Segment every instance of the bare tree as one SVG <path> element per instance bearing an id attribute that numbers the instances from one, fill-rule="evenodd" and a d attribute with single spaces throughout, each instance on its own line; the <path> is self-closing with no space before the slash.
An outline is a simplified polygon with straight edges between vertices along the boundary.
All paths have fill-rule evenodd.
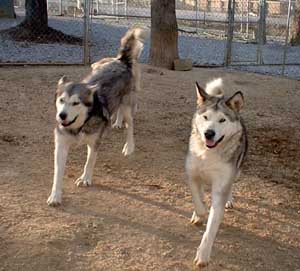
<path id="1" fill-rule="evenodd" d="M 151 37 L 150 60 L 150 64 L 171 69 L 173 68 L 173 64 L 174 60 L 178 58 L 178 33 L 176 16 L 175 5 L 175 0 L 151 0 Z"/>
<path id="2" fill-rule="evenodd" d="M 67 35 L 60 31 L 54 29 L 48 26 L 47 0 L 25 0 L 25 11 L 26 9 L 25 19 L 18 26 L 5 30 L 1 31 L 0 33 L 9 35 L 13 39 L 19 41 L 44 42 L 53 42 L 76 43 L 81 43 L 82 39 L 78 37 Z"/>
<path id="3" fill-rule="evenodd" d="M 300 43 L 300 0 L 296 0 L 295 3 L 294 15 L 293 15 L 292 19 L 290 35 L 290 44 L 293 45 L 299 45 Z"/>

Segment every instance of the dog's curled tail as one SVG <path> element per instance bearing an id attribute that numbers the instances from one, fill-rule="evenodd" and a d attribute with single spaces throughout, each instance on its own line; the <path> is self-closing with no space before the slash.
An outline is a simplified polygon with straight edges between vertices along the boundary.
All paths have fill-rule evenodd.
<path id="1" fill-rule="evenodd" d="M 224 96 L 223 83 L 222 78 L 217 78 L 219 79 L 215 79 L 206 84 L 206 86 L 205 91 L 211 96 L 219 97 L 223 97 Z"/>
<path id="2" fill-rule="evenodd" d="M 143 44 L 148 35 L 148 31 L 146 29 L 138 28 L 135 28 L 128 30 L 126 34 L 122 37 L 121 42 L 121 46 L 119 50 L 118 58 L 127 65 L 130 66 L 132 65 L 132 61 L 138 59 L 141 53 L 143 48 Z"/>

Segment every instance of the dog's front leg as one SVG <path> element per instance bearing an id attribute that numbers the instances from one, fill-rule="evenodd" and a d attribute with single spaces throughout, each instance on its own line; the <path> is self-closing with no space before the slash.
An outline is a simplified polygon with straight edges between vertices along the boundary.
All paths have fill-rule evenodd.
<path id="1" fill-rule="evenodd" d="M 116 119 L 115 123 L 111 126 L 114 128 L 122 129 L 120 128 L 122 128 L 123 120 L 123 116 L 122 107 L 121 109 L 122 105 L 121 104 L 118 110 L 117 109 Z"/>
<path id="2" fill-rule="evenodd" d="M 189 186 L 191 191 L 195 210 L 194 211 L 191 218 L 190 222 L 193 224 L 197 224 L 203 222 L 203 220 L 207 212 L 206 209 L 205 205 L 203 201 L 204 197 L 203 188 L 202 184 L 200 182 L 199 177 L 193 176 L 189 176 L 188 181 Z"/>
<path id="3" fill-rule="evenodd" d="M 55 131 L 55 142 L 54 163 L 54 176 L 52 190 L 51 194 L 48 199 L 47 202 L 49 206 L 53 206 L 54 207 L 61 204 L 62 190 L 62 182 L 63 178 L 68 154 L 70 145 L 65 138 L 56 128 Z"/>
<path id="4" fill-rule="evenodd" d="M 228 209 L 232 209 L 233 207 L 233 202 L 232 189 L 232 185 L 228 194 L 227 203 L 226 201 L 225 208 Z"/>
<path id="5" fill-rule="evenodd" d="M 92 180 L 93 172 L 97 156 L 97 152 L 95 146 L 95 144 L 91 144 L 87 146 L 87 160 L 84 169 L 84 171 L 80 178 L 78 178 L 75 182 L 76 185 L 79 186 L 91 186 L 92 184 Z"/>
<path id="6" fill-rule="evenodd" d="M 225 204 L 227 200 L 230 189 L 230 185 L 222 186 L 224 187 L 219 187 L 221 183 L 213 183 L 212 190 L 212 204 L 210 210 L 207 224 L 205 232 L 202 238 L 200 246 L 198 248 L 195 260 L 194 259 L 195 264 L 201 267 L 207 265 L 209 261 L 213 244 L 224 214 Z"/>
<path id="7" fill-rule="evenodd" d="M 232 185 L 230 188 L 229 194 L 228 192 L 228 197 L 225 207 L 226 209 L 230 209 L 234 208 L 233 197 L 232 193 L 233 187 Z M 235 177 L 234 180 L 236 180 L 239 176 L 240 172 L 238 172 Z"/>

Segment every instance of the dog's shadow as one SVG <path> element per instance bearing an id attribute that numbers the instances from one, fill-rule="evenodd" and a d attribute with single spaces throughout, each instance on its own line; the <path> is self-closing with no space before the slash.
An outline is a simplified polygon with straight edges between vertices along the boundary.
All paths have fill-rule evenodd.
<path id="1" fill-rule="evenodd" d="M 94 187 L 97 190 L 112 192 L 121 196 L 125 196 L 134 200 L 142 202 L 142 203 L 154 206 L 160 208 L 185 217 L 188 219 L 191 214 L 183 210 L 177 208 L 165 203 L 166 202 L 160 202 L 149 199 L 139 195 L 135 193 L 131 193 L 125 190 L 118 189 L 114 187 L 102 185 L 103 184 L 95 184 Z"/>
<path id="2" fill-rule="evenodd" d="M 204 226 L 196 227 L 191 225 L 187 228 L 191 213 L 173 206 L 167 203 L 159 202 L 125 190 L 101 184 L 94 184 L 90 191 L 95 192 L 103 191 L 127 198 L 168 211 L 177 216 L 179 225 L 169 224 L 167 219 L 162 218 L 162 223 L 159 224 L 151 223 L 145 219 L 140 221 L 136 219 L 132 220 L 129 218 L 101 210 L 97 210 L 82 206 L 70 206 L 71 203 L 67 203 L 63 210 L 64 211 L 72 214 L 88 216 L 94 219 L 102 219 L 105 223 L 122 225 L 126 228 L 131 228 L 135 231 L 145 233 L 159 238 L 173 244 L 177 251 L 175 253 L 180 255 L 180 251 L 185 251 L 191 262 L 202 237 Z M 208 270 L 212 267 L 225 266 L 236 266 L 240 270 L 244 270 L 245 262 L 251 266 L 256 265 L 256 270 L 273 270 L 272 267 L 280 268 L 275 270 L 289 270 L 290 262 L 295 262 L 294 258 L 297 253 L 297 248 L 293 246 L 277 241 L 275 236 L 261 236 L 253 232 L 238 226 L 223 223 L 220 228 L 213 251 L 212 262 Z M 247 210 L 241 209 L 237 209 L 231 214 L 237 216 L 246 216 Z M 270 269 L 266 268 L 268 263 L 272 263 Z"/>

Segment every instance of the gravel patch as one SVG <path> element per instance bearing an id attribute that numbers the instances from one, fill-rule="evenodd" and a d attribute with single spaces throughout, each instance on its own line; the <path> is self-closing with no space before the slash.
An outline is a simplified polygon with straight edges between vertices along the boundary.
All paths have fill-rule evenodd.
<path id="1" fill-rule="evenodd" d="M 5 38 L 0 36 L 0 62 L 52 63 L 69 63 L 71 64 L 82 63 L 83 59 L 83 46 L 64 44 L 38 44 L 26 42 L 14 42 Z M 195 64 L 202 65 L 222 65 L 224 61 L 224 55 L 226 43 L 224 40 L 219 40 L 181 33 L 179 36 L 179 53 L 181 58 L 191 58 Z M 118 22 L 109 20 L 94 19 L 92 22 L 92 40 L 90 50 L 91 61 L 93 62 L 103 57 L 111 56 L 115 56 L 119 46 L 119 41 L 130 25 L 125 20 Z M 83 18 L 57 17 L 49 17 L 49 26 L 75 36 L 83 37 L 83 33 L 84 25 Z M 237 64 L 242 62 L 251 63 L 255 63 L 257 56 L 257 45 L 238 42 L 233 42 L 232 58 L 234 63 Z M 284 46 L 276 42 L 265 45 L 262 49 L 264 64 L 282 64 Z M 288 48 L 287 63 L 299 65 L 287 66 L 285 70 L 285 75 L 291 78 L 300 79 L 300 46 Z M 282 67 L 278 66 L 238 66 L 232 67 L 235 69 L 273 75 L 280 75 Z M 23 18 L 21 15 L 16 20 L 10 19 L 0 19 L 0 30 L 4 29 L 17 25 Z M 149 54 L 149 41 L 147 41 L 141 56 L 141 62 L 146 62 Z"/>

